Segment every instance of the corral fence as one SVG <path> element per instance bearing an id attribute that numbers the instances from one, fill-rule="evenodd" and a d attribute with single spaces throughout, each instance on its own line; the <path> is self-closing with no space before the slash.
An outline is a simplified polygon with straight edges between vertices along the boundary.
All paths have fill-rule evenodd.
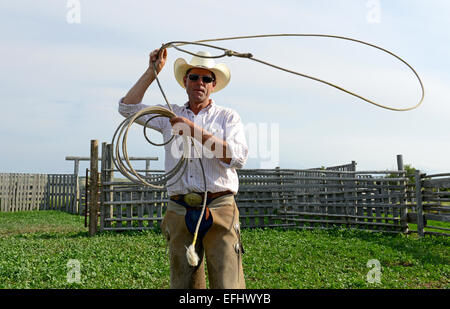
<path id="1" fill-rule="evenodd" d="M 241 228 L 266 228 L 277 227 L 295 229 L 326 229 L 345 228 L 392 233 L 407 233 L 416 232 L 420 235 L 431 234 L 450 235 L 447 228 L 442 228 L 440 233 L 425 231 L 427 220 L 449 222 L 448 205 L 450 201 L 450 195 L 446 189 L 450 182 L 450 178 L 433 181 L 431 176 L 421 175 L 416 183 L 404 169 L 402 155 L 397 156 L 398 170 L 386 171 L 356 171 L 356 162 L 334 167 L 302 170 L 294 169 L 246 169 L 238 170 L 240 186 L 236 199 L 240 213 Z M 161 222 L 167 207 L 168 197 L 165 189 L 157 190 L 127 182 L 115 181 L 111 145 L 102 143 L 102 167 L 100 173 L 101 184 L 98 207 L 100 231 L 144 230 L 157 228 Z M 418 224 L 416 231 L 410 229 L 408 223 Z M 152 173 L 162 173 L 165 171 L 152 171 Z"/>
<path id="2" fill-rule="evenodd" d="M 82 176 L 79 175 L 79 165 L 81 161 L 90 161 L 90 157 L 78 157 L 70 156 L 65 159 L 69 161 L 74 161 L 74 174 L 49 174 L 27 173 L 0 173 L 0 212 L 30 211 L 33 210 L 58 210 L 67 212 L 73 214 L 86 215 L 86 198 L 87 192 L 86 179 L 88 179 L 88 171 Z M 149 169 L 150 165 L 150 161 L 158 159 L 155 157 L 131 157 L 129 161 L 141 161 L 145 162 L 145 168 Z"/>
<path id="3" fill-rule="evenodd" d="M 450 173 L 446 173 L 430 175 L 423 174 L 416 170 L 414 180 L 415 185 L 414 188 L 415 194 L 411 208 L 412 212 L 408 213 L 408 222 L 417 224 L 417 233 L 421 236 L 428 234 L 431 235 L 441 235 L 450 236 L 450 228 L 446 227 L 438 226 L 433 222 L 450 222 Z"/>
<path id="4" fill-rule="evenodd" d="M 67 156 L 65 161 L 72 161 L 74 166 L 73 170 L 73 174 L 76 179 L 74 191 L 75 189 L 76 200 L 73 213 L 77 213 L 80 215 L 87 215 L 86 206 L 86 197 L 88 194 L 89 168 L 87 168 L 83 171 L 80 170 L 80 162 L 91 162 L 91 156 L 83 157 L 85 156 Z M 155 161 L 159 159 L 156 157 L 130 157 L 129 160 L 133 162 L 134 161 L 141 161 L 145 163 L 145 167 L 142 169 L 137 169 L 138 172 L 150 173 L 151 161 Z M 102 158 L 100 156 L 97 161 L 102 162 Z"/>
<path id="5" fill-rule="evenodd" d="M 76 178 L 71 174 L 38 174 L 16 173 L 0 173 L 0 211 L 4 212 L 17 211 L 40 210 L 61 210 L 73 213 L 76 202 L 75 182 Z"/>
<path id="6" fill-rule="evenodd" d="M 256 227 L 283 227 L 303 229 L 332 229 L 338 227 L 352 228 L 365 230 L 389 232 L 407 232 L 406 216 L 407 210 L 405 171 L 399 171 L 382 172 L 376 171 L 367 172 L 323 170 L 319 171 L 299 170 L 287 170 L 263 171 L 242 171 L 243 185 L 240 190 L 238 201 L 242 208 L 243 226 Z M 395 178 L 386 178 L 387 175 L 395 175 Z"/>
<path id="7" fill-rule="evenodd" d="M 301 170 L 295 169 L 246 169 L 238 170 L 240 186 L 236 199 L 240 213 L 241 227 L 246 228 L 267 228 L 276 227 L 294 229 L 323 229 L 346 228 L 393 233 L 417 233 L 421 235 L 450 235 L 450 229 L 443 222 L 450 222 L 450 173 L 429 175 L 416 171 L 414 175 L 408 175 L 403 166 L 402 155 L 397 156 L 398 170 L 388 171 L 356 171 L 356 162 L 333 167 Z M 117 231 L 154 229 L 159 227 L 167 208 L 168 198 L 166 189 L 158 190 L 134 184 L 125 179 L 114 178 L 111 144 L 103 143 L 100 158 L 97 153 L 90 157 L 66 157 L 75 162 L 74 174 L 32 174 L 0 173 L 0 211 L 49 210 L 59 210 L 86 216 L 86 227 L 88 217 L 95 227 L 93 232 L 110 230 Z M 145 169 L 139 170 L 149 175 L 165 172 L 149 169 L 150 161 L 158 158 L 145 157 L 129 159 L 146 161 Z M 85 177 L 79 175 L 79 161 L 91 161 L 91 168 L 86 170 Z M 102 164 L 97 171 L 99 160 Z"/>

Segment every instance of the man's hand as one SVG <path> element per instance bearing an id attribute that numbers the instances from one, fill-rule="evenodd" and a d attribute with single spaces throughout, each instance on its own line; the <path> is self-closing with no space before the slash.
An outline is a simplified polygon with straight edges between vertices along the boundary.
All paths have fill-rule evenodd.
<path id="1" fill-rule="evenodd" d="M 182 135 L 186 134 L 189 136 L 194 138 L 200 142 L 205 146 L 211 151 L 212 151 L 215 157 L 229 165 L 231 161 L 231 155 L 225 141 L 221 139 L 216 137 L 205 130 L 188 119 L 184 117 L 177 117 L 173 117 L 169 120 L 172 126 L 173 130 L 173 134 Z"/>
<path id="2" fill-rule="evenodd" d="M 154 73 L 153 64 L 156 63 L 156 68 L 157 74 L 161 71 L 164 66 L 167 59 L 167 51 L 165 48 L 161 53 L 159 57 L 157 56 L 159 49 L 157 49 L 150 53 L 149 66 L 144 73 L 132 88 L 128 92 L 124 98 L 123 97 L 122 103 L 129 104 L 137 104 L 142 102 L 145 93 L 148 88 L 155 78 Z"/>
<path id="3" fill-rule="evenodd" d="M 153 69 L 154 62 L 156 65 L 156 70 L 158 74 L 163 68 L 166 62 L 167 58 L 167 49 L 164 49 L 160 54 L 158 59 L 157 57 L 159 50 L 160 49 L 155 49 L 157 50 L 152 51 L 150 55 L 149 67 L 150 67 L 152 71 Z"/>
<path id="4" fill-rule="evenodd" d="M 191 121 L 184 117 L 173 117 L 169 120 L 173 128 L 174 134 L 181 135 L 186 134 L 189 136 L 193 137 L 196 128 L 201 130 L 201 128 L 199 128 Z"/>

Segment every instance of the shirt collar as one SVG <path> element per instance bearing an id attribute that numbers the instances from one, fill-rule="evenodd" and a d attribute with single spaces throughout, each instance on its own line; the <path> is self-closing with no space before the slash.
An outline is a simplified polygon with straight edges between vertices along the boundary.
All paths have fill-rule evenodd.
<path id="1" fill-rule="evenodd" d="M 211 110 L 215 105 L 215 103 L 213 99 L 210 99 L 210 103 L 207 107 L 201 111 L 200 112 L 200 113 L 204 110 L 207 112 L 211 111 Z M 190 110 L 189 106 L 189 102 L 186 102 L 184 105 L 186 110 Z"/>

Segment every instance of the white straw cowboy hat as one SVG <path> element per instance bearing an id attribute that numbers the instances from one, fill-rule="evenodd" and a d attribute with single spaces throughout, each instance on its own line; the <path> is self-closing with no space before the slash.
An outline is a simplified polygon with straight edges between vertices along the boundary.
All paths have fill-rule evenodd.
<path id="1" fill-rule="evenodd" d="M 189 64 L 182 58 L 178 58 L 174 63 L 174 71 L 175 77 L 178 83 L 185 89 L 184 81 L 184 77 L 189 69 L 194 68 L 199 68 L 206 69 L 214 73 L 215 77 L 216 85 L 213 91 L 214 93 L 222 89 L 229 83 L 231 75 L 228 67 L 224 64 L 216 64 L 213 58 L 204 58 L 199 56 L 205 56 L 209 57 L 212 55 L 209 53 L 200 51 L 196 53 L 197 56 L 193 56 Z"/>

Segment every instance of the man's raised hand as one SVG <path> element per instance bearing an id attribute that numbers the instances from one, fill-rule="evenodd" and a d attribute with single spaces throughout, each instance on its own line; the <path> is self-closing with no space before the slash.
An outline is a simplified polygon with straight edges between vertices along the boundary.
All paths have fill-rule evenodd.
<path id="1" fill-rule="evenodd" d="M 156 66 L 156 70 L 158 74 L 163 68 L 166 62 L 167 58 L 167 49 L 165 49 L 160 53 L 159 58 L 157 58 L 159 50 L 160 49 L 155 49 L 157 50 L 152 51 L 150 55 L 150 59 L 149 64 L 151 69 L 153 70 L 153 66 L 155 62 Z"/>

